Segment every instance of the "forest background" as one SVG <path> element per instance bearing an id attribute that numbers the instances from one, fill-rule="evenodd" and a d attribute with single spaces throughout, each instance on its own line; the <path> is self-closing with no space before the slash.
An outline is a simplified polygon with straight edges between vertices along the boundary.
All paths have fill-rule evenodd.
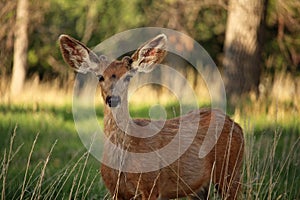
<path id="1" fill-rule="evenodd" d="M 85 1 L 57 0 L 42 1 L 36 0 L 1 0 L 0 5 L 0 145 L 2 171 L 0 177 L 1 199 L 28 198 L 89 198 L 107 198 L 107 193 L 98 174 L 99 162 L 87 154 L 77 136 L 72 115 L 72 99 L 75 76 L 62 59 L 57 41 L 60 34 L 68 34 L 92 48 L 102 41 L 120 32 L 139 27 L 160 27 L 172 29 L 182 32 L 193 38 L 202 45 L 212 58 L 220 71 L 224 80 L 228 104 L 227 111 L 230 116 L 241 124 L 244 129 L 247 143 L 244 170 L 244 184 L 243 195 L 248 199 L 300 199 L 300 170 L 300 124 L 300 2 L 296 0 L 202 0 L 165 0 L 161 1 L 121 0 L 89 0 Z M 152 104 L 163 104 L 170 116 L 179 114 L 173 112 L 177 105 L 165 90 L 157 87 L 146 87 L 132 97 L 130 103 L 131 117 L 148 117 L 148 111 Z M 189 81 L 197 95 L 201 107 L 210 105 L 209 95 L 204 82 L 197 72 L 189 66 L 177 68 Z M 97 113 L 101 124 L 103 116 L 103 104 L 99 101 Z M 140 98 L 146 94 L 153 94 L 148 103 Z"/>

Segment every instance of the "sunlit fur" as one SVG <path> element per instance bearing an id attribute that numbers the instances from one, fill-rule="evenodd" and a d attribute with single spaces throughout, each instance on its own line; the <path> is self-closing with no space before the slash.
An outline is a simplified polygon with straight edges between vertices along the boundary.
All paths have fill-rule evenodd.
<path id="1" fill-rule="evenodd" d="M 129 152 L 144 153 L 160 149 L 169 143 L 178 133 L 179 125 L 182 129 L 179 142 L 183 142 L 191 138 L 187 130 L 193 127 L 198 127 L 196 135 L 188 149 L 174 162 L 167 166 L 155 171 L 144 173 L 130 173 L 108 167 L 103 163 L 101 166 L 101 175 L 105 185 L 109 191 L 113 199 L 120 199 L 124 200 L 135 199 L 168 199 L 188 196 L 190 199 L 206 199 L 208 194 L 210 185 L 213 184 L 223 199 L 237 199 L 240 188 L 240 170 L 242 163 L 244 148 L 244 143 L 243 132 L 240 126 L 219 110 L 203 109 L 193 111 L 185 115 L 165 121 L 163 128 L 156 135 L 146 138 L 132 137 L 119 128 L 113 113 L 114 109 L 105 103 L 104 114 L 104 130 L 105 134 L 113 144 Z M 118 83 L 122 85 L 122 90 L 118 92 L 121 97 L 121 106 L 123 115 L 117 118 L 126 120 L 129 117 L 128 112 L 128 103 L 127 96 L 128 82 L 123 80 L 125 76 L 131 73 L 132 68 L 126 59 L 119 61 L 115 61 L 101 70 L 97 69 L 93 72 L 98 76 L 100 72 L 103 77 L 100 85 L 104 102 L 106 97 L 112 94 L 113 89 Z M 61 48 L 63 53 L 64 58 L 69 65 L 77 71 L 82 72 L 77 69 L 90 62 L 89 57 L 78 58 L 78 54 L 72 56 L 72 52 L 80 52 L 81 56 L 89 55 L 89 50 L 82 44 L 73 39 L 70 43 L 65 37 L 60 37 Z M 223 121 L 225 120 L 221 133 L 211 151 L 202 159 L 199 158 L 199 151 L 204 139 L 208 135 L 215 135 Z M 120 160 L 125 159 L 122 164 L 136 166 L 140 164 L 135 160 L 126 160 L 126 157 L 118 156 L 113 149 L 105 147 L 103 154 L 103 161 L 116 160 Z M 161 62 L 165 55 L 165 51 L 154 51 L 158 54 L 153 54 L 145 60 L 149 61 Z M 134 122 L 140 126 L 144 126 L 151 122 L 149 119 L 135 119 Z M 178 146 L 175 146 L 170 152 L 170 156 L 175 156 L 178 151 Z M 136 57 L 139 53 L 135 53 L 132 59 L 144 60 Z M 143 63 L 146 68 L 148 63 Z M 99 60 L 99 68 L 102 67 Z M 90 70 L 89 65 L 85 68 Z M 76 51 L 69 51 L 72 49 L 76 49 Z M 76 63 L 73 62 L 77 59 Z"/>

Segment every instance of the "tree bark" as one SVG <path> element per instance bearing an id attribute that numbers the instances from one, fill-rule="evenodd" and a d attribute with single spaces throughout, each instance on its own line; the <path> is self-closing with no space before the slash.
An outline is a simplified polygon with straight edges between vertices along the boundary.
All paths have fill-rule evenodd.
<path id="1" fill-rule="evenodd" d="M 258 95 L 258 91 L 261 69 L 261 62 L 262 38 L 264 26 L 266 11 L 265 13 L 267 0 L 230 0 L 229 7 L 225 40 L 224 47 L 224 53 L 225 53 L 223 62 L 224 72 L 224 78 L 227 96 L 229 97 L 230 103 L 235 104 L 245 93 L 254 92 Z"/>
<path id="2" fill-rule="evenodd" d="M 11 95 L 14 96 L 20 94 L 23 88 L 25 80 L 26 72 L 27 59 L 28 39 L 28 5 L 28 0 L 18 0 L 16 18 L 15 36 L 14 47 L 13 69 L 12 75 L 11 86 Z"/>

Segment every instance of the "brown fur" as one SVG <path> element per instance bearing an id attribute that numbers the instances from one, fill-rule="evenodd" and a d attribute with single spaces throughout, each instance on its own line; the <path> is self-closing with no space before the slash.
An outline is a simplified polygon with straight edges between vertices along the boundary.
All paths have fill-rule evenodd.
<path id="1" fill-rule="evenodd" d="M 143 153 L 153 152 L 162 148 L 175 139 L 178 145 L 173 146 L 169 153 L 170 156 L 176 157 L 181 143 L 191 140 L 191 144 L 179 158 L 172 163 L 155 171 L 143 173 L 130 173 L 107 166 L 105 161 L 118 161 L 124 159 L 122 165 L 133 167 L 148 163 L 141 163 L 133 158 L 129 159 L 125 156 L 120 155 L 106 145 L 103 154 L 103 163 L 101 167 L 101 176 L 113 199 L 127 200 L 132 199 L 166 199 L 184 197 L 188 196 L 192 199 L 206 199 L 208 195 L 208 190 L 210 183 L 214 184 L 223 199 L 237 199 L 240 188 L 240 170 L 242 163 L 244 148 L 243 132 L 240 126 L 219 110 L 203 109 L 193 111 L 185 115 L 164 122 L 159 121 L 151 122 L 156 126 L 164 124 L 158 133 L 150 137 L 143 138 L 130 135 L 122 130 L 117 123 L 113 112 L 115 108 L 106 103 L 104 113 L 104 131 L 107 138 L 115 145 L 128 152 Z M 92 72 L 101 79 L 100 83 L 103 100 L 113 95 L 113 90 L 117 84 L 122 83 L 118 88 L 120 92 L 120 113 L 115 116 L 125 124 L 129 124 L 128 103 L 127 97 L 128 81 L 124 81 L 127 75 L 132 75 L 132 69 L 137 69 L 144 72 L 150 71 L 156 66 L 152 63 L 158 63 L 162 61 L 166 53 L 164 49 L 156 49 L 165 47 L 166 36 L 160 35 L 142 45 L 131 58 L 126 57 L 119 61 L 115 61 L 108 65 L 81 43 L 65 34 L 59 38 L 62 54 L 67 63 L 76 71 L 81 73 Z M 205 136 L 211 136 L 210 139 L 217 139 L 213 147 L 204 158 L 199 158 L 199 152 Z M 134 122 L 140 126 L 145 126 L 150 123 L 150 119 L 135 119 Z M 154 165 L 160 166 L 164 165 L 164 159 L 158 156 L 159 160 Z M 196 127 L 196 135 L 194 139 L 189 131 L 192 127 Z M 221 132 L 218 138 L 214 134 L 221 128 Z M 180 137 L 176 138 L 180 126 L 181 130 Z M 220 127 L 223 121 L 224 125 Z"/>
<path id="2" fill-rule="evenodd" d="M 242 130 L 239 125 L 234 122 L 228 117 L 224 115 L 218 110 L 200 109 L 199 112 L 195 111 L 180 117 L 189 120 L 191 126 L 194 122 L 190 119 L 197 118 L 195 115 L 200 115 L 199 129 L 195 138 L 192 144 L 184 154 L 176 161 L 169 166 L 153 172 L 143 173 L 126 173 L 110 168 L 103 164 L 101 167 L 101 174 L 106 186 L 116 199 L 132 199 L 136 194 L 143 199 L 156 199 L 159 197 L 163 199 L 182 197 L 187 196 L 191 194 L 196 196 L 203 186 L 207 187 L 210 181 L 218 186 L 218 190 L 221 196 L 227 199 L 236 199 L 240 186 L 240 169 L 242 161 L 244 147 L 243 134 Z M 180 118 L 175 118 L 165 122 L 165 125 L 159 133 L 152 137 L 143 139 L 130 136 L 120 130 L 113 124 L 105 124 L 105 133 L 110 136 L 111 140 L 120 145 L 127 145 L 124 148 L 131 152 L 145 153 L 161 148 L 171 141 L 177 133 Z M 199 159 L 198 152 L 211 122 L 215 128 L 222 118 L 225 117 L 225 123 L 220 136 L 215 146 L 205 158 Z M 107 156 L 114 159 L 114 152 L 104 152 L 104 160 Z M 150 122 L 146 119 L 137 119 L 137 123 L 145 123 Z M 107 107 L 105 115 L 109 117 L 110 113 Z M 131 160 L 128 164 L 139 165 Z M 110 133 L 115 134 L 119 135 L 110 135 Z"/>

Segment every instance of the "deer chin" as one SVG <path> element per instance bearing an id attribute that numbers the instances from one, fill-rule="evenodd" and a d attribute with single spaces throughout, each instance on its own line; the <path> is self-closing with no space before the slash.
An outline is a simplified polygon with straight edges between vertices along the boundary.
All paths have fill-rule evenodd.
<path id="1" fill-rule="evenodd" d="M 109 107 L 116 107 L 121 104 L 121 100 L 120 96 L 107 96 L 105 102 Z"/>

